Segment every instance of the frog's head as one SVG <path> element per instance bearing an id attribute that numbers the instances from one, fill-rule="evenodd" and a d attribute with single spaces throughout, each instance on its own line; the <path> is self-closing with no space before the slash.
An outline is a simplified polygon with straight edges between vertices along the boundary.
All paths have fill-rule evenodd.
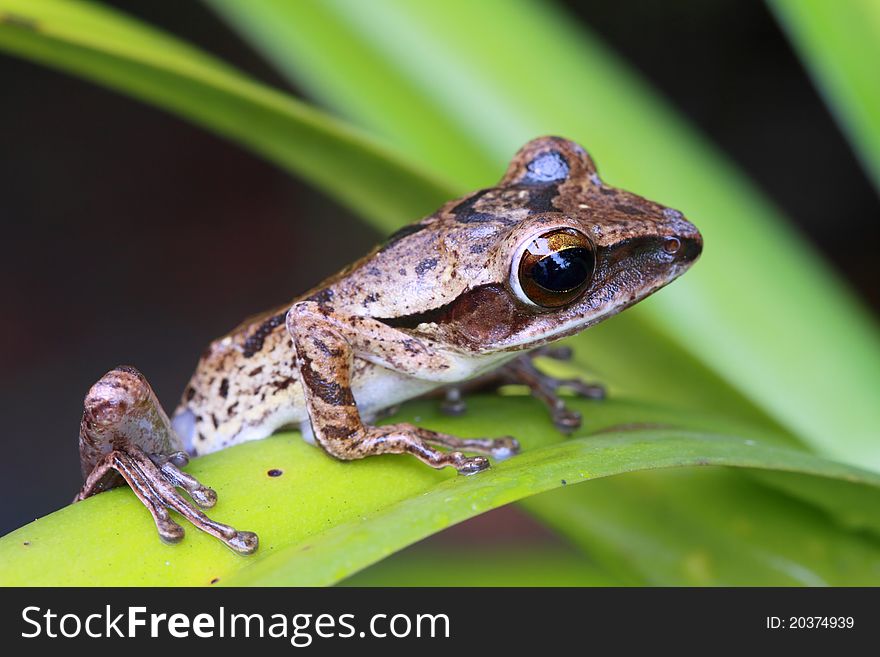
<path id="1" fill-rule="evenodd" d="M 481 192 L 468 210 L 500 218 L 505 226 L 493 235 L 493 244 L 487 250 L 485 283 L 474 286 L 450 308 L 446 319 L 458 342 L 483 352 L 530 348 L 580 331 L 640 301 L 684 273 L 700 255 L 703 241 L 697 229 L 678 211 L 603 184 L 587 151 L 571 141 L 547 136 L 530 142 L 517 153 L 497 187 Z"/>

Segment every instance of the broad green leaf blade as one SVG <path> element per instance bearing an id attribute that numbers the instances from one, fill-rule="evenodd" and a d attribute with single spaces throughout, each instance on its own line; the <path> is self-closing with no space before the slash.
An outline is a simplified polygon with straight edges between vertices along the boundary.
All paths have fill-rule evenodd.
<path id="1" fill-rule="evenodd" d="M 829 2 L 825 0 L 769 0 L 769 4 L 789 36 L 826 101 L 833 110 L 876 187 L 880 191 L 880 85 L 878 81 L 878 63 L 880 59 L 880 4 L 875 0 L 849 0 L 845 2 Z"/>
<path id="2" fill-rule="evenodd" d="M 879 536 L 845 531 L 826 514 L 777 491 L 759 485 L 739 471 L 675 471 L 634 473 L 530 498 L 524 502 L 525 508 L 535 513 L 614 574 L 633 584 L 707 586 L 821 586 L 830 585 L 867 586 L 880 584 L 880 541 Z M 810 477 L 809 484 L 822 484 L 826 481 Z"/>
<path id="3" fill-rule="evenodd" d="M 666 430 L 611 432 L 606 435 L 573 440 L 548 448 L 533 450 L 507 465 L 465 481 L 447 481 L 418 496 L 387 507 L 364 522 L 358 521 L 330 529 L 305 541 L 281 550 L 241 572 L 231 583 L 253 585 L 322 585 L 334 583 L 347 574 L 384 558 L 392 553 L 387 544 L 391 537 L 409 544 L 456 522 L 535 493 L 566 485 L 640 469 L 650 462 L 652 468 L 718 464 L 779 469 L 811 469 L 815 474 L 825 470 L 817 457 L 775 448 L 742 449 L 752 447 L 739 439 Z M 875 550 L 870 567 L 880 563 L 880 551 Z M 866 487 L 863 493 L 874 496 L 879 492 Z M 803 455 L 810 463 L 796 459 L 795 454 Z M 842 476 L 852 481 L 853 471 Z"/>
<path id="4" fill-rule="evenodd" d="M 285 71 L 315 96 L 393 140 L 398 148 L 452 175 L 461 188 L 484 186 L 496 179 L 512 152 L 525 141 L 541 133 L 563 134 L 588 146 L 608 181 L 681 209 L 702 229 L 707 247 L 700 263 L 670 289 L 630 311 L 707 366 L 758 407 L 825 454 L 880 469 L 880 409 L 874 394 L 880 387 L 880 344 L 875 324 L 835 276 L 747 180 L 676 116 L 671 108 L 588 33 L 546 3 L 454 0 L 442 3 L 335 0 L 320 3 L 289 3 L 277 0 L 249 3 L 209 0 Z M 443 108 L 443 140 L 431 121 L 421 121 L 426 106 Z M 577 341 L 588 348 L 594 345 L 589 332 Z"/>
<path id="5" fill-rule="evenodd" d="M 794 473 L 768 472 L 756 473 L 751 473 L 751 478 L 764 483 L 782 492 L 804 501 L 825 512 L 836 525 L 855 532 L 866 532 L 880 538 L 880 519 L 873 504 L 859 495 L 854 495 L 851 487 L 838 485 L 839 482 L 826 479 L 820 480 L 810 477 L 802 477 Z"/>
<path id="6" fill-rule="evenodd" d="M 711 418 L 703 418 L 626 402 L 573 402 L 589 419 L 577 438 L 565 440 L 551 429 L 544 410 L 531 398 L 473 397 L 467 417 L 449 418 L 439 415 L 435 402 L 410 403 L 397 418 L 460 435 L 491 435 L 499 431 L 499 417 L 515 429 L 525 448 L 522 454 L 472 478 L 432 470 L 410 458 L 389 456 L 348 463 L 335 461 L 290 433 L 232 448 L 195 460 L 188 470 L 218 491 L 221 500 L 211 514 L 219 520 L 260 533 L 262 549 L 250 559 L 236 556 L 213 539 L 189 528 L 183 543 L 169 547 L 158 542 L 150 517 L 127 489 L 110 491 L 47 516 L 0 539 L 0 585 L 26 584 L 65 585 L 209 584 L 216 579 L 221 584 L 332 584 L 439 530 L 483 512 L 546 490 L 634 470 L 713 464 L 798 472 L 847 482 L 863 500 L 862 507 L 880 509 L 880 476 L 783 446 L 785 442 L 769 434 Z M 268 477 L 269 469 L 282 469 L 282 477 Z M 683 428 L 632 428 L 670 426 L 674 423 Z"/>
<path id="7" fill-rule="evenodd" d="M 258 83 L 195 48 L 100 5 L 74 0 L 0 0 L 0 49 L 88 78 L 174 112 L 245 146 L 316 185 L 356 211 L 379 222 L 415 220 L 450 198 L 449 184 L 440 182 L 357 130 L 282 93 Z"/>
<path id="8" fill-rule="evenodd" d="M 309 90 L 312 96 L 338 111 L 343 116 L 370 129 L 390 140 L 406 146 L 414 160 L 429 162 L 435 170 L 450 172 L 463 191 L 482 186 L 499 177 L 498 158 L 473 145 L 476 135 L 462 124 L 460 116 L 448 108 L 449 103 L 461 102 L 479 113 L 479 105 L 463 95 L 446 79 L 436 79 L 424 89 L 414 90 L 411 77 L 423 75 L 418 58 L 411 65 L 389 66 L 386 53 L 378 50 L 353 15 L 351 23 L 339 19 L 339 12 L 346 8 L 325 2 L 289 2 L 285 0 L 262 0 L 246 3 L 229 0 L 205 0 L 207 4 L 227 18 L 230 27 L 242 33 L 283 72 Z M 385 33 L 412 45 L 403 26 L 392 16 Z M 408 51 L 406 57 L 420 57 L 419 45 Z M 503 159 L 511 154 L 504 152 L 496 154 Z M 374 98 L 388 94 L 387 101 Z M 376 7 L 387 16 L 386 8 Z"/>
<path id="9" fill-rule="evenodd" d="M 415 548 L 393 556 L 341 582 L 340 586 L 475 587 L 498 586 L 502 587 L 545 586 L 564 587 L 619 586 L 622 582 L 588 562 L 582 555 L 563 549 L 540 548 L 500 549 L 492 550 L 480 548 L 465 550 L 456 547 L 425 549 Z"/>

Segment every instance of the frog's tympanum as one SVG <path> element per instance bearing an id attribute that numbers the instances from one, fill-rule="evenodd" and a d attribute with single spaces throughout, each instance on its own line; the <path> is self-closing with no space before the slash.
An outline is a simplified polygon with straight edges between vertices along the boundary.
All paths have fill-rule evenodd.
<path id="1" fill-rule="evenodd" d="M 207 347 L 170 421 L 144 377 L 132 367 L 119 367 L 106 374 L 87 394 L 80 435 L 80 456 L 85 482 L 77 501 L 126 482 L 152 514 L 163 541 L 178 542 L 185 532 L 169 515 L 169 508 L 243 555 L 257 550 L 258 536 L 214 521 L 199 510 L 217 502 L 215 492 L 181 470 L 190 455 L 200 455 L 267 436 L 284 426 L 299 426 L 304 437 L 338 460 L 352 460 L 380 454 L 408 454 L 434 468 L 453 467 L 461 474 L 475 474 L 489 467 L 488 455 L 498 460 L 516 454 L 520 445 L 512 438 L 461 438 L 406 424 L 373 425 L 376 415 L 406 400 L 445 387 L 447 411 L 462 411 L 461 388 L 521 382 L 549 407 L 555 424 L 564 431 L 577 427 L 581 420 L 555 393 L 560 386 L 584 396 L 600 397 L 603 388 L 576 380 L 558 380 L 540 373 L 530 361 L 535 354 L 564 357 L 566 351 L 545 345 L 581 331 L 647 297 L 686 271 L 701 252 L 701 234 L 680 212 L 602 183 L 588 154 L 578 144 L 550 136 L 531 141 L 517 153 L 499 184 L 446 203 L 435 213 L 400 230 L 371 253 L 292 301 L 248 320 Z"/>

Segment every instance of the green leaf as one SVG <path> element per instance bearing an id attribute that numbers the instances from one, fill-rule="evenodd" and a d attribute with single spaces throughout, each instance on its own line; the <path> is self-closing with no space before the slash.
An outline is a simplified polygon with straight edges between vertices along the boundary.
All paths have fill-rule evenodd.
<path id="1" fill-rule="evenodd" d="M 340 586 L 471 587 L 487 587 L 491 586 L 512 587 L 548 586 L 561 587 L 619 586 L 621 582 L 590 563 L 581 555 L 568 550 L 555 548 L 498 549 L 492 550 L 481 548 L 464 550 L 452 546 L 440 548 L 422 549 L 417 546 L 412 549 L 390 557 L 341 582 Z"/>
<path id="2" fill-rule="evenodd" d="M 628 583 L 641 585 L 690 586 L 875 586 L 880 584 L 880 541 L 879 536 L 845 531 L 833 517 L 778 491 L 755 484 L 751 477 L 739 472 L 709 469 L 635 473 L 530 498 L 522 504 L 610 571 Z M 847 503 L 846 492 L 836 490 L 836 511 Z M 809 477 L 806 484 L 824 486 L 838 481 Z M 856 494 L 859 505 L 875 503 Z M 870 512 L 874 523 L 878 520 L 876 507 Z M 759 473 L 776 478 L 783 473 Z M 801 477 L 785 472 L 785 477 Z"/>
<path id="3" fill-rule="evenodd" d="M 823 453 L 867 467 L 880 468 L 880 443 L 875 439 L 880 413 L 874 392 L 880 388 L 880 343 L 874 322 L 829 269 L 749 181 L 681 121 L 671 109 L 591 34 L 548 3 L 453 0 L 441 3 L 340 0 L 299 4 L 275 0 L 248 3 L 208 0 L 286 73 L 313 95 L 392 141 L 402 151 L 454 177 L 461 188 L 483 187 L 495 179 L 516 147 L 542 133 L 562 134 L 585 145 L 596 158 L 604 179 L 682 210 L 704 233 L 706 248 L 700 263 L 679 282 L 626 314 L 621 322 L 642 322 L 700 362 L 779 423 Z M 604 347 L 590 330 L 576 341 L 595 354 Z M 660 392 L 676 371 L 648 381 L 646 386 Z M 628 360 L 627 352 L 618 349 L 604 356 Z M 646 337 L 637 327 L 631 332 L 639 342 Z M 444 121 L 434 125 L 439 107 Z"/>
<path id="4" fill-rule="evenodd" d="M 100 5 L 76 0 L 0 0 L 0 49 L 91 79 L 176 113 L 241 144 L 319 187 L 361 214 L 382 222 L 421 217 L 449 198 L 451 185 L 419 169 L 365 134 L 285 94 L 258 83 L 195 48 Z"/>
<path id="5" fill-rule="evenodd" d="M 829 2 L 825 0 L 770 0 L 768 3 L 792 41 L 818 88 L 833 111 L 878 190 L 880 190 L 880 87 L 877 68 L 880 61 L 880 4 L 874 0 L 849 0 L 845 2 Z"/>
<path id="6" fill-rule="evenodd" d="M 183 542 L 173 547 L 159 543 L 149 515 L 127 488 L 104 493 L 40 519 L 0 539 L 0 584 L 71 585 L 204 584 L 313 585 L 332 584 L 441 529 L 494 508 L 551 489 L 636 470 L 713 464 L 794 472 L 843 481 L 863 499 L 862 507 L 880 509 L 880 476 L 783 446 L 785 439 L 710 417 L 690 416 L 629 402 L 572 401 L 588 420 L 574 439 L 564 439 L 551 429 L 544 409 L 534 399 L 487 396 L 471 398 L 467 417 L 443 418 L 432 401 L 412 403 L 396 418 L 460 435 L 491 435 L 499 430 L 499 418 L 515 429 L 525 448 L 522 454 L 473 477 L 461 477 L 446 471 L 435 471 L 408 457 L 388 456 L 347 463 L 335 461 L 294 434 L 285 434 L 228 449 L 193 461 L 189 471 L 217 490 L 221 500 L 211 515 L 240 528 L 259 532 L 263 544 L 255 557 L 239 557 L 208 536 L 190 529 Z M 282 469 L 282 477 L 268 477 L 269 469 Z M 675 425 L 682 428 L 636 428 Z"/>

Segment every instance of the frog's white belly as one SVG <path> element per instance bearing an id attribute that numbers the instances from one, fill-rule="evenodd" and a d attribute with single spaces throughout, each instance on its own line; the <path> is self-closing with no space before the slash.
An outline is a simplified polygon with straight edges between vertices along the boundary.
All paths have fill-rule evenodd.
<path id="1" fill-rule="evenodd" d="M 204 411 L 192 405 L 179 407 L 172 420 L 173 427 L 183 441 L 187 451 L 194 455 L 208 454 L 233 445 L 265 438 L 283 427 L 299 427 L 307 442 L 314 442 L 301 385 L 298 379 L 282 391 L 276 390 L 265 398 L 255 390 L 247 399 L 239 399 L 239 411 L 215 427 L 206 426 L 204 422 L 198 423 L 201 435 L 196 436 L 196 416 L 201 417 Z M 366 362 L 357 363 L 352 383 L 352 391 L 362 418 L 366 422 L 371 422 L 380 411 L 424 394 L 449 383 L 467 380 L 496 368 L 517 355 L 513 352 L 481 356 L 453 357 L 451 368 L 434 380 L 418 378 Z"/>

